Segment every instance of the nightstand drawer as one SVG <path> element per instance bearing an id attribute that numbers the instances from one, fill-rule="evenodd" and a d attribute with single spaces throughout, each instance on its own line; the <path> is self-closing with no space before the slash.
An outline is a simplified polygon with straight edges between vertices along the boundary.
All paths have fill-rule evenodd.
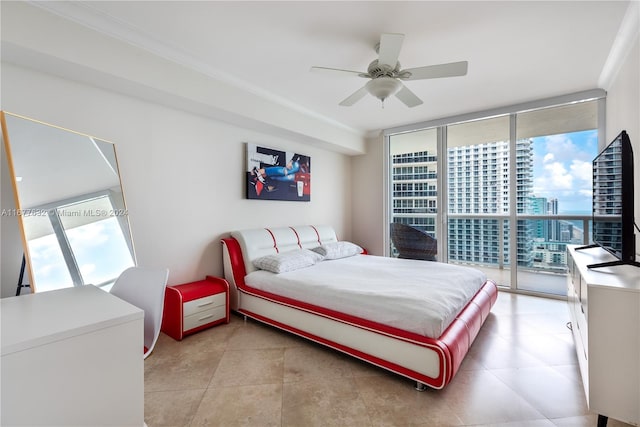
<path id="1" fill-rule="evenodd" d="M 207 276 L 205 280 L 177 285 L 167 286 L 165 293 L 164 308 L 162 324 L 162 331 L 176 340 L 182 340 L 183 337 L 222 323 L 229 323 L 229 283 L 224 279 L 211 276 Z"/>
<path id="2" fill-rule="evenodd" d="M 198 299 L 193 301 L 185 302 L 183 306 L 183 314 L 185 318 L 194 314 L 213 308 L 213 307 L 224 306 L 226 299 L 226 293 L 220 293 L 218 294 L 209 296 Z"/>
<path id="3" fill-rule="evenodd" d="M 212 322 L 222 319 L 226 317 L 226 308 L 223 304 L 216 307 L 212 307 L 209 305 L 210 308 L 204 311 L 189 315 L 186 315 L 186 310 L 183 322 L 183 328 L 185 332 L 200 326 L 206 325 Z"/>

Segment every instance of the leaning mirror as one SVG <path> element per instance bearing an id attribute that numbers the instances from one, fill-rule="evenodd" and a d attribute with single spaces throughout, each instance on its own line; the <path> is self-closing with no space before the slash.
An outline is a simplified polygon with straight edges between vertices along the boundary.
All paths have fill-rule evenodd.
<path id="1" fill-rule="evenodd" d="M 112 143 L 46 124 L 4 111 L 1 115 L 3 134 L 9 169 L 14 180 L 15 212 L 22 230 L 23 245 L 33 292 L 38 292 L 88 284 L 107 287 L 127 268 L 135 265 L 135 256 L 117 162 L 115 148 Z"/>

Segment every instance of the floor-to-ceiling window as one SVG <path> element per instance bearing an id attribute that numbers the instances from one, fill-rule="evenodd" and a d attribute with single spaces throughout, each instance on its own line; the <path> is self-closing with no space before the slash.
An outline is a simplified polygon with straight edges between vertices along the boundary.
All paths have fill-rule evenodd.
<path id="1" fill-rule="evenodd" d="M 530 246 L 531 256 L 524 262 L 518 263 L 517 282 L 518 289 L 564 295 L 566 291 L 565 273 L 567 244 L 583 244 L 590 236 L 590 221 L 592 206 L 592 161 L 598 152 L 597 101 L 584 102 L 523 112 L 516 115 L 516 137 L 518 141 L 528 141 L 530 149 L 529 164 L 525 167 L 531 184 L 522 205 L 517 209 L 518 227 L 524 231 L 518 234 L 518 244 Z M 524 175 L 524 168 L 518 168 L 516 173 Z"/>
<path id="2" fill-rule="evenodd" d="M 406 224 L 423 231 L 435 238 L 440 233 L 437 226 L 438 200 L 438 142 L 437 129 L 433 128 L 408 133 L 393 135 L 390 139 L 390 161 L 391 205 L 390 222 L 396 222 Z M 390 248 L 391 253 L 395 255 L 395 249 L 392 244 Z"/>
<path id="3" fill-rule="evenodd" d="M 492 269 L 508 269 L 510 264 L 509 243 L 510 183 L 510 172 L 511 156 L 509 142 L 509 115 L 495 117 L 446 126 L 446 171 L 448 207 L 447 212 L 447 233 L 448 261 L 452 263 L 468 263 Z M 498 281 L 502 286 L 509 284 Z"/>
<path id="4" fill-rule="evenodd" d="M 596 90 L 578 94 L 417 125 L 388 130 L 390 207 L 389 222 L 401 222 L 420 228 L 439 240 L 438 261 L 469 264 L 483 270 L 500 285 L 514 290 L 561 295 L 565 294 L 566 245 L 588 243 L 590 236 L 591 194 L 591 160 L 597 155 L 597 136 L 603 132 L 604 91 Z M 391 244 L 390 255 L 395 255 Z"/>

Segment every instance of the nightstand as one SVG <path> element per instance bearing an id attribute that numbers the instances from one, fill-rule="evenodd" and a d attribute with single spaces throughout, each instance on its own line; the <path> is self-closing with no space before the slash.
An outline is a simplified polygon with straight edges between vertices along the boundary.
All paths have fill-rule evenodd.
<path id="1" fill-rule="evenodd" d="M 182 340 L 184 336 L 194 333 L 221 323 L 229 323 L 229 285 L 226 280 L 208 275 L 205 280 L 166 287 L 162 327 L 162 331 L 176 340 Z"/>

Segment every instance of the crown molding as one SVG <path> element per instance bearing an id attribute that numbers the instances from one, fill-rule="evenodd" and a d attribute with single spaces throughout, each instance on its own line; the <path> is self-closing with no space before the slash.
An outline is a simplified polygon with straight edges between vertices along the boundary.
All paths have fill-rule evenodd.
<path id="1" fill-rule="evenodd" d="M 614 81 L 619 71 L 622 67 L 629 53 L 634 45 L 640 37 L 640 0 L 631 0 L 626 12 L 620 24 L 619 30 L 613 43 L 600 75 L 598 82 L 599 87 L 607 90 Z"/>

